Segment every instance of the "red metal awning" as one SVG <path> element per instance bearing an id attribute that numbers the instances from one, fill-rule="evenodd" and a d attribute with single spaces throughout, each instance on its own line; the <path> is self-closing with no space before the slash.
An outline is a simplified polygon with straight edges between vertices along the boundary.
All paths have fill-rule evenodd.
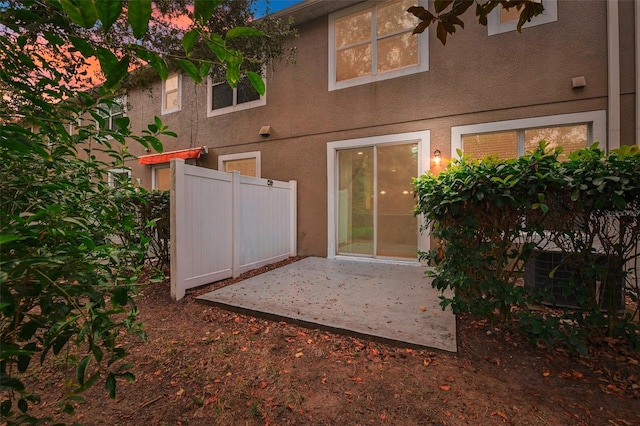
<path id="1" fill-rule="evenodd" d="M 188 159 L 199 158 L 203 154 L 207 153 L 206 147 L 199 147 L 197 148 L 180 150 L 165 152 L 163 153 L 146 155 L 138 157 L 139 164 L 148 164 L 146 165 L 165 163 L 169 162 L 173 158 Z"/>

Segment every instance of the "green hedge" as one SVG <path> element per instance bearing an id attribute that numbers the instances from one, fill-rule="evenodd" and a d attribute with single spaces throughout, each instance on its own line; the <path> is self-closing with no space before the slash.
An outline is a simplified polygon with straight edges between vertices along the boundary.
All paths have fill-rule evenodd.
<path id="1" fill-rule="evenodd" d="M 161 270 L 170 264 L 170 191 L 140 191 L 133 194 L 125 195 L 121 201 L 122 205 L 127 206 L 124 212 L 132 218 L 131 226 L 123 226 L 119 233 L 121 240 L 125 242 L 136 242 L 141 237 L 148 241 L 148 248 L 144 257 L 144 263 Z"/>
<path id="2" fill-rule="evenodd" d="M 417 198 L 416 214 L 423 214 L 433 236 L 440 242 L 429 252 L 421 253 L 421 257 L 435 267 L 427 273 L 433 277 L 433 287 L 441 290 L 442 308 L 450 305 L 455 313 L 466 312 L 487 317 L 506 324 L 516 319 L 521 329 L 535 341 L 563 342 L 573 349 L 584 353 L 586 339 L 604 335 L 627 338 L 634 349 L 640 350 L 637 301 L 640 293 L 638 278 L 638 243 L 640 236 L 640 152 L 637 146 L 626 146 L 607 155 L 595 145 L 569 154 L 568 161 L 559 161 L 560 149 L 548 150 L 543 140 L 534 152 L 516 159 L 500 160 L 490 157 L 478 160 L 463 157 L 454 161 L 440 174 L 425 174 L 414 181 Z M 525 265 L 548 252 L 557 253 L 560 260 L 549 273 L 549 280 L 563 273 L 562 297 L 577 303 L 577 308 L 563 308 L 561 312 L 538 308 L 540 302 L 554 303 L 545 285 L 539 288 L 523 285 Z M 616 295 L 620 287 L 631 309 L 620 309 Z"/>

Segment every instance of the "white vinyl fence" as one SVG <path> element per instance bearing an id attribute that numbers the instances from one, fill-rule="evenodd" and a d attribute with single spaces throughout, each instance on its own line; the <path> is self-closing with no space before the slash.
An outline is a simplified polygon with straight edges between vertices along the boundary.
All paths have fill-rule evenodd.
<path id="1" fill-rule="evenodd" d="M 188 165 L 181 159 L 171 159 L 171 295 L 177 300 L 183 298 L 187 289 L 232 277 L 237 277 L 243 272 L 285 259 L 296 254 L 296 213 L 297 185 L 295 181 L 285 182 L 242 176 L 238 172 L 230 173 Z"/>

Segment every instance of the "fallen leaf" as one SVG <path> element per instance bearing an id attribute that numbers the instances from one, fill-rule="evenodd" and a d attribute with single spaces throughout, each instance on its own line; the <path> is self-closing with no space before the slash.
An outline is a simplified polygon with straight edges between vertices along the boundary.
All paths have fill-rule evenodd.
<path id="1" fill-rule="evenodd" d="M 267 383 L 266 381 L 262 381 L 260 385 L 261 389 L 265 389 L 267 387 Z"/>
<path id="2" fill-rule="evenodd" d="M 509 421 L 509 419 L 506 414 L 498 410 L 495 411 L 491 413 L 492 416 L 497 415 L 504 419 L 505 421 Z"/>
<path id="3" fill-rule="evenodd" d="M 607 387 L 607 389 L 615 392 L 620 392 L 620 389 L 614 384 L 609 384 Z"/>
<path id="4" fill-rule="evenodd" d="M 182 388 L 176 392 L 177 397 L 178 396 L 181 396 L 184 392 L 184 388 L 183 390 Z"/>
<path id="5" fill-rule="evenodd" d="M 542 372 L 542 374 L 545 378 L 546 377 L 550 376 L 550 372 L 546 370 Z"/>
<path id="6" fill-rule="evenodd" d="M 449 391 L 451 387 L 448 385 L 441 385 L 439 388 L 443 391 Z"/>
<path id="7" fill-rule="evenodd" d="M 420 308 L 421 311 L 425 312 L 426 311 L 426 307 L 422 306 Z"/>
<path id="8" fill-rule="evenodd" d="M 423 366 L 427 367 L 428 366 L 430 365 L 430 361 L 426 359 L 423 362 Z"/>
<path id="9" fill-rule="evenodd" d="M 295 355 L 296 358 L 299 358 L 303 356 L 303 353 L 301 352 L 297 352 Z"/>

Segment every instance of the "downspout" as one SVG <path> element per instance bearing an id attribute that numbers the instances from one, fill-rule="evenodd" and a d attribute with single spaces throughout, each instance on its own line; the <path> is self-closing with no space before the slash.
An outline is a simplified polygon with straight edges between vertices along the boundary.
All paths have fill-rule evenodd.
<path id="1" fill-rule="evenodd" d="M 619 38 L 619 23 L 618 0 L 607 0 L 608 63 L 608 131 L 607 152 L 620 147 L 620 61 Z"/>
<path id="2" fill-rule="evenodd" d="M 636 130 L 635 134 L 636 140 L 636 145 L 640 146 L 640 4 L 636 1 L 634 5 L 635 13 L 635 78 L 635 120 Z"/>

